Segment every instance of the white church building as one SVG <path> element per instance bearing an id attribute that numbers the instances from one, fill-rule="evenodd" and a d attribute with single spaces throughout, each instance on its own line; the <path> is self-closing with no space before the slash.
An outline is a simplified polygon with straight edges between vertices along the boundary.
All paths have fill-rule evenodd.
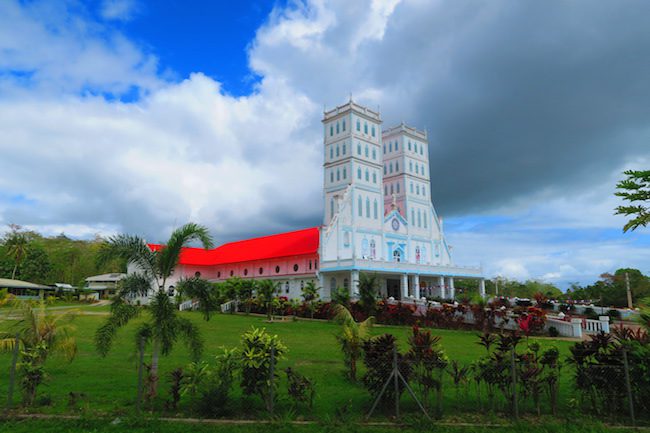
<path id="1" fill-rule="evenodd" d="M 444 235 L 442 222 L 432 203 L 427 133 L 403 124 L 383 130 L 380 113 L 351 101 L 326 112 L 322 118 L 324 137 L 324 160 L 323 177 L 324 216 L 322 226 L 224 244 L 212 250 L 187 248 L 182 252 L 180 262 L 166 289 L 172 293 L 178 278 L 199 275 L 214 281 L 223 281 L 231 277 L 277 280 L 280 294 L 292 298 L 300 297 L 301 288 L 312 279 L 321 287 L 320 297 L 328 300 L 333 289 L 344 287 L 355 297 L 360 272 L 376 274 L 380 282 L 380 295 L 402 300 L 426 297 L 455 298 L 454 278 L 479 279 L 479 290 L 484 296 L 485 288 L 481 268 L 455 265 Z"/>

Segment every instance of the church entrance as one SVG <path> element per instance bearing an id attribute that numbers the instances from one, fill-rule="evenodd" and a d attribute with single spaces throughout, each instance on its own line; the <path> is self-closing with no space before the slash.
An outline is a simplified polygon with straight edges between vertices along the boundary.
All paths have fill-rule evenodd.
<path id="1" fill-rule="evenodd" d="M 399 279 L 387 279 L 387 293 L 388 297 L 392 297 L 397 300 L 401 300 L 400 281 Z"/>

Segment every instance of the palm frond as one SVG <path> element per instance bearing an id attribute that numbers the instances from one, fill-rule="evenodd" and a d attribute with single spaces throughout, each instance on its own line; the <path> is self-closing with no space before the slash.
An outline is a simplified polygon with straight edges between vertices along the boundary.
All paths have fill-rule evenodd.
<path id="1" fill-rule="evenodd" d="M 145 275 L 139 272 L 134 272 L 127 275 L 127 276 L 120 280 L 118 284 L 119 290 L 118 297 L 123 298 L 133 296 L 147 296 L 151 288 L 151 280 Z"/>
<path id="2" fill-rule="evenodd" d="M 98 266 L 103 266 L 111 260 L 118 258 L 126 260 L 129 263 L 135 264 L 144 273 L 152 278 L 156 278 L 156 253 L 150 250 L 145 241 L 141 238 L 137 236 L 123 234 L 110 237 L 107 241 L 103 242 L 98 252 L 97 261 Z"/>
<path id="3" fill-rule="evenodd" d="M 201 225 L 193 223 L 188 223 L 183 226 L 175 230 L 171 235 L 169 240 L 159 253 L 158 264 L 158 271 L 160 276 L 164 278 L 169 277 L 173 272 L 178 263 L 182 248 L 192 241 L 199 241 L 205 249 L 212 248 L 213 244 L 211 236 L 207 228 Z"/>
<path id="4" fill-rule="evenodd" d="M 196 362 L 200 359 L 203 349 L 203 340 L 201 336 L 199 328 L 189 320 L 183 317 L 179 317 L 177 320 L 177 326 L 179 334 L 183 336 L 189 350 L 191 359 Z"/>
<path id="5" fill-rule="evenodd" d="M 124 303 L 113 304 L 111 311 L 111 315 L 97 330 L 94 337 L 96 349 L 101 356 L 106 356 L 109 352 L 118 329 L 124 326 L 133 318 L 139 315 L 140 311 L 139 307 Z"/>

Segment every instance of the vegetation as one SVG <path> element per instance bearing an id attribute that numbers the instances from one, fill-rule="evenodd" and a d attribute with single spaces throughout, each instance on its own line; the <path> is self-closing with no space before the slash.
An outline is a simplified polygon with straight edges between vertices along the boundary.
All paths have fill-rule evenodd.
<path id="1" fill-rule="evenodd" d="M 630 230 L 634 231 L 639 227 L 646 227 L 650 220 L 650 208 L 647 206 L 650 201 L 650 170 L 628 170 L 623 173 L 628 177 L 617 184 L 618 191 L 614 194 L 631 203 L 628 205 L 616 207 L 616 214 L 624 215 L 632 218 L 625 225 L 623 229 L 624 233 Z"/>
<path id="2" fill-rule="evenodd" d="M 625 279 L 625 274 L 628 274 L 633 303 L 635 305 L 644 298 L 650 296 L 650 278 L 636 269 L 628 268 L 619 269 L 613 274 L 606 273 L 601 275 L 601 279 L 593 284 L 582 287 L 576 284 L 572 285 L 567 291 L 565 298 L 578 300 L 583 299 L 592 300 L 598 304 L 606 306 L 627 307 L 627 293 Z"/>
<path id="3" fill-rule="evenodd" d="M 145 309 L 150 315 L 149 321 L 141 324 L 136 334 L 136 348 L 141 343 L 153 345 L 148 379 L 149 387 L 148 399 L 156 397 L 159 377 L 158 373 L 159 355 L 169 355 L 175 342 L 180 338 L 184 339 L 193 358 L 198 359 L 201 353 L 203 344 L 197 327 L 192 322 L 178 314 L 178 308 L 165 291 L 166 281 L 172 274 L 179 261 L 181 249 L 189 243 L 196 240 L 200 241 L 205 248 L 211 247 L 212 242 L 206 228 L 189 222 L 172 233 L 169 240 L 164 247 L 156 251 L 150 250 L 144 240 L 136 236 L 120 235 L 111 238 L 103 244 L 98 258 L 103 261 L 121 258 L 139 269 L 120 281 L 120 291 L 111 306 L 111 316 L 96 332 L 95 341 L 98 352 L 103 356 L 107 355 L 119 328 L 123 327 Z M 158 288 L 149 305 L 144 308 L 139 307 L 127 302 L 127 298 L 147 295 L 152 287 Z"/>
<path id="4" fill-rule="evenodd" d="M 362 323 L 357 323 L 348 309 L 344 306 L 339 304 L 334 307 L 335 321 L 341 325 L 340 331 L 336 336 L 344 356 L 344 363 L 349 377 L 352 381 L 356 381 L 357 375 L 357 363 L 361 356 L 363 343 L 369 338 L 374 319 L 372 316 L 366 319 Z"/>
<path id="5" fill-rule="evenodd" d="M 316 285 L 313 281 L 309 281 L 302 289 L 302 296 L 304 301 L 307 306 L 310 313 L 310 318 L 313 319 L 314 315 L 315 304 L 319 297 L 318 293 L 321 288 L 316 286 Z"/>

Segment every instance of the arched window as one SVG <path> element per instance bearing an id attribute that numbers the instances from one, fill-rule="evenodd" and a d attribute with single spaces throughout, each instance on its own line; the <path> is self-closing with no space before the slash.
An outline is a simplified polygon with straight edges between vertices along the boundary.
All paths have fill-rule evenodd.
<path id="1" fill-rule="evenodd" d="M 394 192 L 394 184 L 391 183 L 390 186 L 390 188 L 391 196 Z"/>
<path id="2" fill-rule="evenodd" d="M 369 198 L 366 198 L 366 217 L 369 218 L 370 218 L 370 202 Z"/>
<path id="3" fill-rule="evenodd" d="M 377 177 L 376 172 L 373 172 L 372 176 L 373 182 L 374 183 L 376 184 L 377 182 Z"/>
<path id="4" fill-rule="evenodd" d="M 342 155 L 346 155 L 346 145 L 345 142 L 342 146 Z"/>
<path id="5" fill-rule="evenodd" d="M 411 143 L 409 139 L 408 144 L 408 150 L 411 151 Z"/>
<path id="6" fill-rule="evenodd" d="M 263 273 L 263 269 L 261 266 L 258 270 L 258 272 L 261 276 Z"/>
<path id="7" fill-rule="evenodd" d="M 376 198 L 374 201 L 374 207 L 373 211 L 374 219 L 378 219 L 378 204 Z"/>
<path id="8" fill-rule="evenodd" d="M 336 156 L 339 157 L 340 153 L 339 154 L 340 150 L 339 146 L 337 146 L 336 149 Z"/>
<path id="9" fill-rule="evenodd" d="M 346 122 L 344 118 L 342 121 L 342 130 L 345 131 L 346 131 Z"/>
<path id="10" fill-rule="evenodd" d="M 293 268 L 294 272 L 297 272 L 299 270 L 299 266 L 298 264 L 294 264 Z"/>
<path id="11" fill-rule="evenodd" d="M 367 144 L 365 147 L 365 157 L 369 157 L 369 149 Z"/>
<path id="12" fill-rule="evenodd" d="M 397 262 L 401 262 L 401 253 L 400 251 L 396 249 L 393 253 L 393 260 Z"/>
<path id="13" fill-rule="evenodd" d="M 358 179 L 361 179 L 362 175 L 362 171 L 361 168 L 358 168 L 357 173 L 358 177 L 357 175 Z"/>
<path id="14" fill-rule="evenodd" d="M 234 272 L 232 269 L 230 272 L 230 276 L 232 277 L 234 273 Z"/>
<path id="15" fill-rule="evenodd" d="M 359 133 L 360 131 L 360 122 L 357 118 L 356 127 L 356 129 Z"/>
<path id="16" fill-rule="evenodd" d="M 396 186 L 396 191 L 398 195 L 400 192 L 400 183 L 397 183 Z"/>
<path id="17" fill-rule="evenodd" d="M 363 209 L 362 207 L 363 205 L 361 196 L 359 196 L 358 199 L 358 214 L 360 217 L 363 216 Z"/>
<path id="18" fill-rule="evenodd" d="M 368 183 L 369 179 L 369 173 L 368 169 L 366 169 L 365 174 L 365 179 Z"/>
<path id="19" fill-rule="evenodd" d="M 375 126 L 373 125 L 371 129 L 371 133 L 372 137 L 375 137 Z"/>
<path id="20" fill-rule="evenodd" d="M 330 201 L 331 217 L 331 218 L 333 217 L 335 212 L 334 201 L 332 198 Z"/>
<path id="21" fill-rule="evenodd" d="M 337 169 L 337 173 L 336 177 L 337 181 L 340 181 L 340 171 L 341 170 Z"/>
<path id="22" fill-rule="evenodd" d="M 201 276 L 201 272 L 197 271 L 196 273 L 195 271 L 194 277 L 196 278 L 200 278 Z"/>
<path id="23" fill-rule="evenodd" d="M 373 148 L 372 153 L 372 159 L 375 160 L 376 160 L 376 149 Z"/>
<path id="24" fill-rule="evenodd" d="M 397 140 L 395 143 L 395 151 L 398 151 L 398 146 L 399 142 Z"/>
<path id="25" fill-rule="evenodd" d="M 334 181 L 334 174 L 333 170 L 331 171 L 330 172 L 330 182 L 333 183 Z"/>
<path id="26" fill-rule="evenodd" d="M 336 133 L 338 134 L 340 132 L 339 129 L 339 122 L 337 122 L 336 125 Z"/>
<path id="27" fill-rule="evenodd" d="M 367 122 L 364 122 L 364 134 L 368 134 L 368 126 Z"/>
<path id="28" fill-rule="evenodd" d="M 343 179 L 346 179 L 346 167 L 344 167 L 343 170 Z"/>
<path id="29" fill-rule="evenodd" d="M 247 276 L 248 274 L 248 269 L 246 269 L 248 268 L 244 269 L 244 276 Z"/>
<path id="30" fill-rule="evenodd" d="M 357 145 L 357 154 L 360 155 L 361 155 L 361 146 L 359 142 Z"/>
<path id="31" fill-rule="evenodd" d="M 275 272 L 278 273 L 280 272 L 280 267 L 278 266 L 275 267 Z"/>

